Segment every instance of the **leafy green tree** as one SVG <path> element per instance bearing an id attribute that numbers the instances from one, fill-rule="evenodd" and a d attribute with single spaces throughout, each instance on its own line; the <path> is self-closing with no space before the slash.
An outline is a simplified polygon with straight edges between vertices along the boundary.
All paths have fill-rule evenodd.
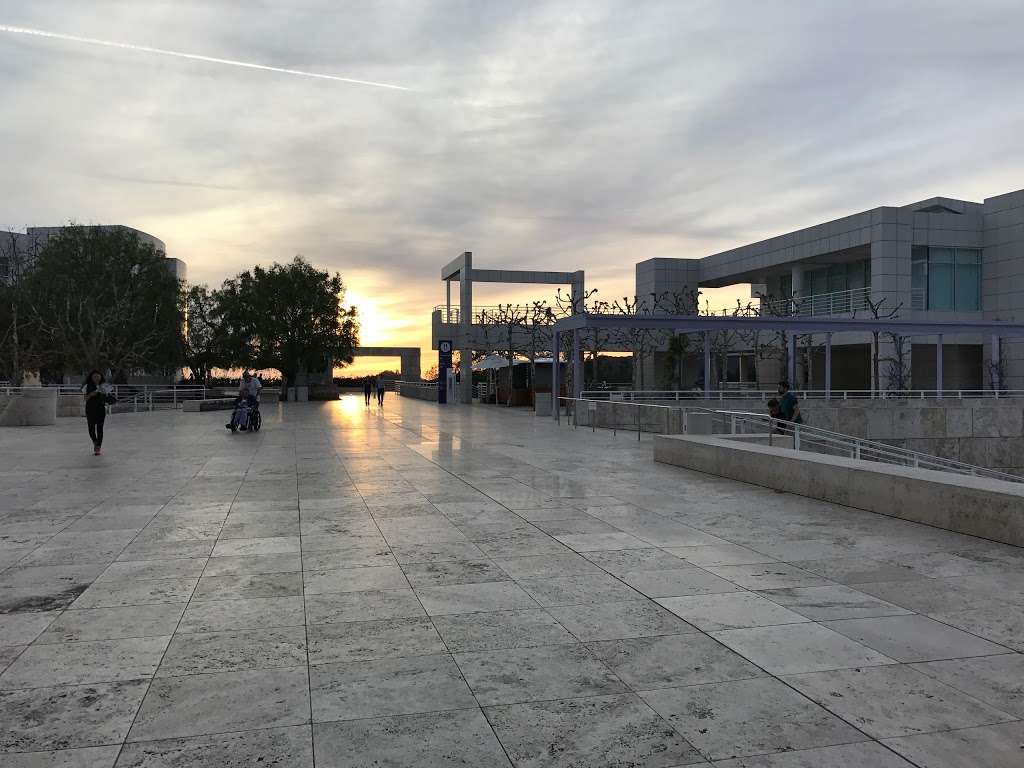
<path id="1" fill-rule="evenodd" d="M 213 367 L 228 367 L 229 356 L 226 352 L 226 327 L 221 317 L 220 292 L 205 285 L 196 285 L 189 288 L 185 296 L 186 320 L 183 349 L 184 365 L 189 368 L 192 381 L 205 384 L 210 383 Z"/>
<path id="2" fill-rule="evenodd" d="M 343 305 L 345 286 L 340 275 L 318 270 L 299 255 L 289 264 L 274 263 L 270 268 L 256 267 L 224 282 L 217 297 L 219 319 L 224 325 L 226 364 L 257 369 L 278 369 L 289 386 L 294 386 L 299 373 L 329 371 L 335 366 L 351 363 L 358 343 L 358 327 L 355 307 L 346 309 Z"/>
<path id="3" fill-rule="evenodd" d="M 181 362 L 184 291 L 162 254 L 150 244 L 141 242 L 134 231 L 116 227 L 70 226 L 45 243 L 25 277 L 23 289 L 30 325 L 42 354 L 42 362 L 49 368 L 75 374 L 94 368 L 109 369 L 119 378 L 132 370 L 171 369 Z"/>

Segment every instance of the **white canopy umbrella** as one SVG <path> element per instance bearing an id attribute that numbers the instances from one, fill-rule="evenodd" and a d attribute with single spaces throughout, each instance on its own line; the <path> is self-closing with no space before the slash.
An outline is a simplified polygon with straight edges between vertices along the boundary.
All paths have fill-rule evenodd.
<path id="1" fill-rule="evenodd" d="M 473 370 L 493 370 L 508 367 L 509 363 L 507 358 L 497 354 L 493 354 L 473 364 Z M 513 364 L 521 361 L 513 359 Z"/>

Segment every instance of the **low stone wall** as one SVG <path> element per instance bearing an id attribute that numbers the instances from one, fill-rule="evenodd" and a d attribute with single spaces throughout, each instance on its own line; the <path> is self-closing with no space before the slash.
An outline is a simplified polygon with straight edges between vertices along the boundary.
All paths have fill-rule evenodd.
<path id="1" fill-rule="evenodd" d="M 1013 398 L 1002 400 L 985 399 L 833 400 L 800 400 L 800 409 L 808 425 L 983 467 L 1002 470 L 1017 474 L 1024 473 L 1024 399 Z M 697 406 L 717 409 L 767 413 L 766 404 L 760 400 L 679 400 L 679 407 Z M 655 428 L 656 420 L 651 418 L 651 430 L 679 435 L 681 428 L 659 430 Z M 618 405 L 620 419 L 628 406 Z M 676 406 L 674 402 L 659 401 L 654 404 Z"/>
<path id="2" fill-rule="evenodd" d="M 427 387 L 419 386 L 401 386 L 399 383 L 398 388 L 399 396 L 428 401 L 437 402 L 438 391 L 436 385 Z"/>
<path id="3" fill-rule="evenodd" d="M 183 402 L 183 412 L 203 412 L 221 410 L 231 410 L 234 406 L 235 398 L 213 398 L 202 400 L 191 400 Z"/>
<path id="4" fill-rule="evenodd" d="M 1024 546 L 1024 484 L 884 464 L 796 451 L 715 437 L 679 435 L 657 435 L 654 440 L 655 461 L 925 524 L 1018 546 Z"/>

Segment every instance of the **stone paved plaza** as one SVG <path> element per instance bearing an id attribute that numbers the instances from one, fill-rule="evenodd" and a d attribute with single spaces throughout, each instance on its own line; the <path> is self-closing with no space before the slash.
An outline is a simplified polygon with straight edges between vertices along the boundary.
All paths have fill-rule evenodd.
<path id="1" fill-rule="evenodd" d="M 654 768 L 713 763 L 724 768 L 1021 768 L 1024 756 L 1024 550 L 651 463 L 649 439 L 560 427 L 526 413 L 485 406 L 449 408 L 388 396 L 384 413 L 364 410 L 361 396 L 327 404 L 267 405 L 261 433 L 231 435 L 223 427 L 225 413 L 116 415 L 108 418 L 105 456 L 93 457 L 83 421 L 62 418 L 56 428 L 0 430 L 0 763 L 4 768 L 215 767 L 641 766 Z"/>

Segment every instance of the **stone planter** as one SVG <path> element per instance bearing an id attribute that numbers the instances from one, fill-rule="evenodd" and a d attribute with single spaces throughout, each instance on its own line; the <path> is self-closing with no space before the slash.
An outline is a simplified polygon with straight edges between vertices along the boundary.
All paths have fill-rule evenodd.
<path id="1" fill-rule="evenodd" d="M 0 415 L 0 426 L 50 426 L 55 425 L 57 417 L 58 388 L 54 387 L 29 387 L 22 390 L 20 394 L 10 398 L 6 407 Z"/>

